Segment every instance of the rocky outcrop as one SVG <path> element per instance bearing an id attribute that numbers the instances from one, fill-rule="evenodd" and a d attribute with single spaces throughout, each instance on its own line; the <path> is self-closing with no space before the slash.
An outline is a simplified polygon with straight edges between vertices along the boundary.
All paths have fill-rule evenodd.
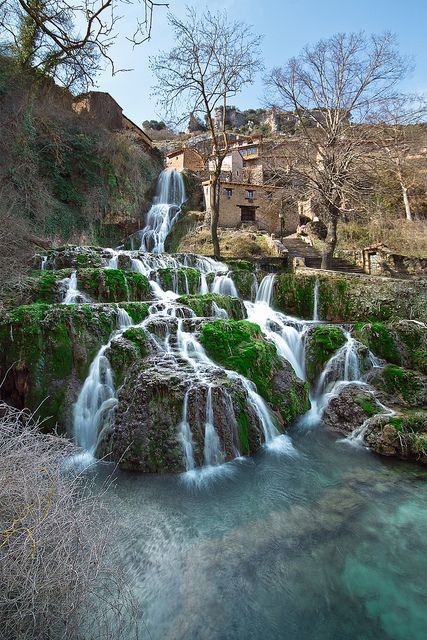
<path id="1" fill-rule="evenodd" d="M 86 246 L 67 245 L 48 250 L 45 255 L 47 258 L 45 265 L 45 269 L 54 270 L 67 269 L 107 267 L 112 255 L 112 251 L 101 247 L 93 246 Z M 34 262 L 35 269 L 41 267 L 43 257 L 36 254 Z"/>
<path id="2" fill-rule="evenodd" d="M 395 457 L 405 460 L 410 460 L 423 463 L 427 463 L 427 411 L 418 411 L 416 412 L 401 412 L 393 416 L 376 416 L 370 422 L 364 438 L 365 442 L 372 450 L 381 455 Z"/>
<path id="3" fill-rule="evenodd" d="M 360 341 L 367 345 L 375 355 L 397 365 L 420 371 L 427 374 L 427 325 L 418 321 L 410 320 L 398 320 L 387 323 L 381 322 L 369 322 L 356 324 L 352 334 Z"/>
<path id="4" fill-rule="evenodd" d="M 378 402 L 373 391 L 366 387 L 355 384 L 344 384 L 337 394 L 332 397 L 322 416 L 322 422 L 324 427 L 331 431 L 347 436 L 351 435 L 354 431 L 363 425 L 366 420 L 384 411 L 384 410 Z"/>
<path id="5" fill-rule="evenodd" d="M 277 274 L 272 303 L 280 310 L 288 314 L 307 319 L 313 318 L 314 294 L 315 281 L 319 280 L 319 316 L 322 320 L 339 323 L 365 322 L 369 317 L 381 322 L 409 318 L 427 323 L 427 307 L 425 303 L 427 292 L 427 282 L 423 280 L 403 280 L 348 273 L 301 268 L 295 273 L 281 273 Z"/>
<path id="6" fill-rule="evenodd" d="M 315 326 L 309 329 L 306 336 L 305 349 L 305 359 L 307 380 L 313 384 L 324 368 L 325 365 L 338 349 L 344 345 L 346 340 L 343 330 L 339 327 L 328 325 Z"/>
<path id="7" fill-rule="evenodd" d="M 381 369 L 374 369 L 368 376 L 369 381 L 379 392 L 384 402 L 388 405 L 413 408 L 427 406 L 427 377 L 419 372 L 409 370 L 393 365 L 388 365 Z"/>

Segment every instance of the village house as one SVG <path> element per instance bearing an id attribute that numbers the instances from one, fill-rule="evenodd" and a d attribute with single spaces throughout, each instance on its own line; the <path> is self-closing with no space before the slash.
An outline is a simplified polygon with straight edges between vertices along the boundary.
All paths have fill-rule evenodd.
<path id="1" fill-rule="evenodd" d="M 201 154 L 196 149 L 184 147 L 173 151 L 166 155 L 166 169 L 176 170 L 180 172 L 185 170 L 193 172 L 202 172 L 205 168 L 205 162 Z"/>
<path id="2" fill-rule="evenodd" d="M 299 223 L 298 210 L 286 207 L 283 197 L 283 192 L 281 188 L 268 185 L 244 183 L 229 181 L 221 181 L 220 186 L 221 193 L 220 198 L 219 227 L 238 228 L 248 225 L 254 226 L 262 231 L 279 236 L 287 235 L 295 232 Z M 210 201 L 212 185 L 210 181 L 204 181 L 203 185 L 205 204 Z"/>

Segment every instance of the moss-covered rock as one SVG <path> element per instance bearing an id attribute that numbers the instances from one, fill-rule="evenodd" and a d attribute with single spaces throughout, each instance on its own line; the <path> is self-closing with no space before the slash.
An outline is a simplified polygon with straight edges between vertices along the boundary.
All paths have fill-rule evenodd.
<path id="1" fill-rule="evenodd" d="M 427 411 L 418 410 L 400 412 L 392 416 L 377 416 L 370 421 L 369 426 L 364 439 L 366 444 L 373 450 L 380 455 L 396 457 L 405 460 L 411 460 L 427 464 Z"/>
<path id="2" fill-rule="evenodd" d="M 412 370 L 408 370 L 398 366 L 390 364 L 381 369 L 374 369 L 369 377 L 370 383 L 380 391 L 386 403 L 399 406 L 416 407 L 421 407 L 427 405 L 427 377 L 420 373 Z"/>
<path id="3" fill-rule="evenodd" d="M 218 294 L 201 294 L 197 295 L 185 295 L 177 299 L 178 303 L 185 305 L 191 308 L 198 317 L 209 317 L 215 315 L 213 307 L 214 302 L 220 309 L 225 310 L 230 318 L 234 320 L 240 320 L 246 318 L 246 310 L 243 303 L 239 298 Z"/>
<path id="4" fill-rule="evenodd" d="M 87 375 L 91 363 L 101 346 L 107 342 L 111 334 L 118 327 L 118 304 L 104 305 L 51 305 L 40 303 L 17 308 L 3 318 L 0 323 L 0 377 L 5 380 L 0 390 L 1 398 L 12 405 L 20 408 L 27 407 L 34 411 L 38 408 L 38 415 L 46 420 L 43 425 L 48 431 L 58 423 L 63 430 L 70 426 L 71 409 L 79 390 Z M 141 319 L 148 311 L 147 306 L 137 303 L 128 303 Z M 138 304 L 142 308 L 136 310 Z"/>
<path id="5" fill-rule="evenodd" d="M 307 380 L 313 384 L 322 371 L 325 365 L 338 349 L 345 344 L 346 338 L 343 331 L 340 327 L 329 325 L 319 325 L 311 328 L 308 332 L 306 337 L 305 352 L 305 359 Z"/>
<path id="6" fill-rule="evenodd" d="M 203 325 L 201 332 L 200 339 L 208 354 L 214 361 L 228 369 L 236 371 L 254 382 L 259 393 L 275 408 L 279 410 L 285 424 L 289 424 L 299 415 L 309 409 L 308 386 L 296 377 L 291 366 L 278 356 L 275 345 L 265 340 L 259 326 L 244 320 L 237 321 L 216 320 Z"/>
<path id="7" fill-rule="evenodd" d="M 112 255 L 110 250 L 95 246 L 84 246 L 66 245 L 55 249 L 51 249 L 46 252 L 47 260 L 45 267 L 49 270 L 74 269 L 78 269 L 106 267 Z M 37 267 L 41 266 L 37 263 Z"/>
<path id="8" fill-rule="evenodd" d="M 356 338 L 368 346 L 373 353 L 391 363 L 404 366 L 427 374 L 427 326 L 421 322 L 409 320 L 399 320 L 388 323 L 376 322 L 355 324 L 354 333 Z"/>
<path id="9" fill-rule="evenodd" d="M 184 398 L 187 408 L 185 419 L 191 432 L 194 466 L 199 467 L 205 465 L 204 450 L 207 417 L 208 393 L 211 393 L 213 418 L 220 451 L 218 462 L 232 460 L 238 451 L 244 454 L 254 453 L 263 443 L 262 426 L 253 408 L 247 400 L 247 393 L 239 379 L 231 380 L 219 369 L 210 368 L 203 380 L 195 374 L 193 367 L 186 362 L 180 362 L 153 353 L 147 358 L 134 362 L 118 392 L 118 405 L 114 429 L 106 436 L 101 448 L 102 455 L 108 454 L 124 468 L 150 473 L 181 472 L 187 469 L 180 432 L 180 424 L 183 419 Z M 116 346 L 126 360 L 123 346 L 124 342 L 132 343 L 136 335 L 131 340 L 125 333 Z M 138 343 L 143 338 L 137 336 Z"/>
<path id="10" fill-rule="evenodd" d="M 78 288 L 92 298 L 100 302 L 119 302 L 128 300 L 139 301 L 151 299 L 152 295 L 151 289 L 147 277 L 138 272 L 126 271 L 120 269 L 106 268 L 104 269 L 81 269 L 77 271 L 77 276 Z"/>
<path id="11" fill-rule="evenodd" d="M 256 289 L 256 284 L 257 282 L 255 274 L 251 270 L 247 269 L 233 269 L 230 274 L 239 294 L 242 299 L 251 300 Z"/>
<path id="12" fill-rule="evenodd" d="M 165 290 L 170 290 L 182 295 L 187 294 L 193 295 L 198 293 L 200 286 L 200 272 L 198 269 L 191 267 L 182 267 L 175 269 L 168 267 L 166 268 L 162 268 L 157 271 L 157 276 L 160 286 Z"/>
<path id="13" fill-rule="evenodd" d="M 312 319 L 314 310 L 314 289 L 316 280 L 316 276 L 307 276 L 285 273 L 281 273 L 276 276 L 274 285 L 272 302 L 274 307 L 289 315 L 296 316 L 305 319 Z"/>
<path id="14" fill-rule="evenodd" d="M 248 260 L 235 259 L 233 260 L 225 260 L 225 265 L 226 263 L 230 270 L 235 271 L 247 271 L 253 273 L 255 272 L 255 267 L 254 263 Z"/>
<path id="15" fill-rule="evenodd" d="M 337 394 L 333 396 L 323 413 L 322 418 L 322 423 L 327 429 L 347 436 L 351 434 L 368 419 L 378 414 L 382 413 L 384 409 L 378 401 L 372 389 L 355 384 L 350 384 L 342 387 Z"/>

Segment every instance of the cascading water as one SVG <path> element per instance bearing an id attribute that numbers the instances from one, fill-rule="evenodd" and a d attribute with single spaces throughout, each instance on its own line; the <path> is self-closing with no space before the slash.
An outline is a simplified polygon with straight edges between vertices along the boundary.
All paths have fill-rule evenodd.
<path id="1" fill-rule="evenodd" d="M 319 284 L 320 284 L 318 279 L 316 279 L 314 287 L 313 298 L 313 321 L 319 321 L 319 314 L 318 310 L 319 302 Z"/>
<path id="2" fill-rule="evenodd" d="M 61 280 L 59 284 L 63 289 L 63 297 L 62 304 L 75 304 L 79 302 L 88 302 L 89 298 L 78 290 L 77 276 L 77 272 L 74 270 L 69 278 L 65 278 Z"/>
<path id="3" fill-rule="evenodd" d="M 118 329 L 107 344 L 101 347 L 92 363 L 87 377 L 80 392 L 74 407 L 73 425 L 74 437 L 76 444 L 83 449 L 91 456 L 95 455 L 98 442 L 103 430 L 109 428 L 112 423 L 112 411 L 115 407 L 117 402 L 112 370 L 109 361 L 104 355 L 112 340 L 125 331 L 133 323 L 130 317 L 124 309 L 118 308 Z"/>
<path id="4" fill-rule="evenodd" d="M 147 215 L 147 224 L 141 232 L 141 250 L 147 252 L 160 253 L 164 252 L 165 241 L 172 228 L 179 216 L 182 204 L 185 202 L 186 197 L 184 181 L 181 173 L 174 170 L 164 170 L 159 176 L 156 193 L 152 206 Z"/>

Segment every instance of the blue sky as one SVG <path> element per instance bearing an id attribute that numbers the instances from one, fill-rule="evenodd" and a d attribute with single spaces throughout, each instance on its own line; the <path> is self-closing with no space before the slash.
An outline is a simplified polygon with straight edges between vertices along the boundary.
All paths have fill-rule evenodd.
<path id="1" fill-rule="evenodd" d="M 368 33 L 380 33 L 387 29 L 397 35 L 401 52 L 413 57 L 416 67 L 406 82 L 404 89 L 413 92 L 427 92 L 427 0 L 217 0 L 211 0 L 209 6 L 211 10 L 226 9 L 230 17 L 253 25 L 254 31 L 264 36 L 262 51 L 266 69 L 285 63 L 288 58 L 298 53 L 305 44 L 314 43 L 335 33 L 364 30 Z M 159 6 L 155 11 L 152 40 L 134 49 L 121 37 L 112 52 L 118 68 L 130 68 L 134 70 L 111 77 L 111 72 L 107 71 L 98 77 L 98 89 L 109 92 L 121 105 L 128 116 L 139 124 L 146 119 L 160 119 L 162 115 L 151 92 L 154 80 L 149 69 L 149 56 L 155 55 L 160 50 L 168 50 L 173 44 L 173 36 L 167 21 L 167 10 Z M 264 92 L 262 80 L 259 76 L 253 85 L 248 88 L 233 102 L 240 107 L 245 108 L 262 106 Z M 132 32 L 138 7 L 122 5 L 125 15 L 120 24 L 121 33 L 128 34 Z M 205 6 L 204 2 L 182 2 L 178 0 L 169 0 L 170 11 L 180 16 L 184 14 L 186 4 L 192 4 L 202 11 Z"/>

